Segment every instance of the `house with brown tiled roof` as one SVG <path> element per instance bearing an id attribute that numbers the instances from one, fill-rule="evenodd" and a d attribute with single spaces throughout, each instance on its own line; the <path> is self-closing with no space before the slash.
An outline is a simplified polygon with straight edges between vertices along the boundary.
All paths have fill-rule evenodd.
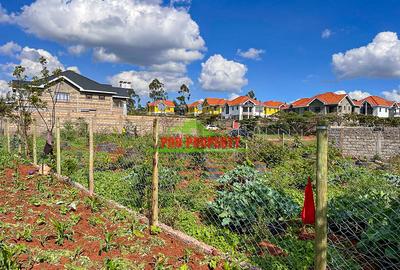
<path id="1" fill-rule="evenodd" d="M 381 97 L 377 96 L 369 96 L 359 101 L 360 103 L 360 113 L 364 115 L 371 115 L 383 118 L 392 117 L 399 117 L 400 115 L 400 110 L 398 105 L 396 102 L 387 100 Z"/>
<path id="2" fill-rule="evenodd" d="M 325 114 L 330 113 L 339 113 L 344 114 L 355 113 L 359 113 L 359 106 L 346 94 L 338 94 L 331 92 L 326 92 L 315 96 L 310 98 L 302 98 L 291 103 L 287 110 L 303 114 L 306 111 Z"/>
<path id="3" fill-rule="evenodd" d="M 264 107 L 263 103 L 247 96 L 240 96 L 236 98 L 225 102 L 225 104 L 223 108 L 222 117 L 226 119 L 232 119 L 239 120 L 252 118 L 257 117 L 265 117 L 264 111 Z"/>

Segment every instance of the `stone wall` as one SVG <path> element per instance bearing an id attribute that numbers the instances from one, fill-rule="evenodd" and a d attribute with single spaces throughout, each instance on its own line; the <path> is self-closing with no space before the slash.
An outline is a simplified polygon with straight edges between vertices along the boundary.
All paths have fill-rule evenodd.
<path id="1" fill-rule="evenodd" d="M 383 159 L 387 159 L 396 155 L 400 155 L 400 128 L 388 127 L 379 128 L 361 127 L 329 127 L 329 140 L 332 145 L 342 150 L 342 153 L 347 156 L 370 159 L 377 155 Z"/>
<path id="2" fill-rule="evenodd" d="M 97 133 L 120 133 L 128 126 L 130 131 L 135 130 L 139 136 L 140 135 L 148 134 L 152 133 L 154 116 L 149 116 L 145 115 L 141 116 L 130 116 L 102 114 L 90 113 L 57 113 L 62 127 L 67 121 L 76 122 L 79 120 L 87 122 L 92 117 L 94 121 L 94 131 Z M 186 118 L 182 117 L 164 116 L 158 116 L 160 134 L 172 128 L 182 126 Z M 37 122 L 38 132 L 45 132 L 46 128 L 44 123 L 38 115 L 34 116 Z M 5 121 L 0 119 L 0 129 L 5 128 Z M 10 128 L 10 132 L 12 133 L 16 132 L 16 126 L 12 125 Z"/>

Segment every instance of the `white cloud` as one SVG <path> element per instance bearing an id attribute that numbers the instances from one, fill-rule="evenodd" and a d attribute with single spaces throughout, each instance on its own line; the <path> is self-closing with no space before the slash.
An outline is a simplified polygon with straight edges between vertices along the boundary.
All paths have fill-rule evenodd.
<path id="1" fill-rule="evenodd" d="M 81 46 L 94 49 L 94 58 L 99 61 L 118 62 L 123 62 L 145 67 L 173 62 L 186 64 L 202 58 L 206 43 L 200 35 L 199 27 L 187 11 L 173 7 L 163 6 L 160 0 L 147 0 L 143 1 L 133 0 L 105 0 L 101 1 L 95 0 L 71 0 L 67 1 L 53 0 L 37 0 L 31 4 L 23 8 L 21 13 L 14 16 L 14 21 L 27 32 L 42 38 L 73 46 Z"/>
<path id="2" fill-rule="evenodd" d="M 70 54 L 78 56 L 82 54 L 87 50 L 85 46 L 81 45 L 73 45 L 75 46 L 70 46 L 68 47 L 68 51 Z"/>
<path id="3" fill-rule="evenodd" d="M 199 81 L 203 89 L 208 90 L 223 91 L 230 92 L 239 93 L 243 86 L 247 85 L 248 81 L 245 77 L 247 71 L 247 67 L 243 64 L 232 61 L 227 60 L 218 54 L 212 56 L 204 63 L 202 63 L 202 70 L 199 79 Z"/>
<path id="4" fill-rule="evenodd" d="M 244 58 L 257 60 L 261 60 L 261 55 L 265 53 L 265 50 L 261 49 L 251 48 L 246 51 L 243 51 L 240 49 L 237 50 L 237 55 L 238 55 Z"/>
<path id="5" fill-rule="evenodd" d="M 79 68 L 76 66 L 71 66 L 66 68 L 68 69 L 66 70 L 70 70 L 75 72 L 76 73 L 81 74 Z"/>
<path id="6" fill-rule="evenodd" d="M 398 89 L 392 89 L 394 90 L 387 91 L 383 91 L 382 94 L 387 100 L 393 101 L 400 102 L 400 90 Z"/>
<path id="7" fill-rule="evenodd" d="M 6 23 L 11 22 L 11 18 L 10 17 L 7 13 L 7 11 L 1 6 L 1 2 L 0 4 L 0 23 Z"/>
<path id="8" fill-rule="evenodd" d="M 161 82 L 164 83 L 165 90 L 169 92 L 174 92 L 178 91 L 181 85 L 185 84 L 189 86 L 193 83 L 191 79 L 184 75 L 179 73 L 173 73 L 153 71 L 125 71 L 111 77 L 108 79 L 111 84 L 115 86 L 119 86 L 119 81 L 124 81 L 131 82 L 132 87 L 139 96 L 147 97 L 149 93 L 149 89 L 148 87 L 152 80 L 156 78 Z"/>
<path id="9" fill-rule="evenodd" d="M 5 80 L 0 80 L 0 97 L 5 97 L 6 95 L 11 89 L 8 83 L 9 82 L 3 81 Z"/>
<path id="10" fill-rule="evenodd" d="M 231 93 L 228 97 L 229 100 L 232 100 L 240 96 L 241 95 L 239 95 L 235 93 Z"/>
<path id="11" fill-rule="evenodd" d="M 372 42 L 365 46 L 349 50 L 344 53 L 337 53 L 332 56 L 332 63 L 335 72 L 339 78 L 372 77 L 378 78 L 383 77 L 400 77 L 400 41 L 396 33 L 392 32 L 381 32 L 374 38 Z"/>
<path id="12" fill-rule="evenodd" d="M 0 54 L 10 56 L 15 56 L 16 53 L 20 52 L 22 48 L 16 43 L 12 41 L 11 41 L 1 46 L 0 47 Z"/>
<path id="13" fill-rule="evenodd" d="M 330 29 L 324 29 L 321 33 L 321 38 L 326 39 L 330 38 L 333 33 L 332 32 Z"/>
<path id="14" fill-rule="evenodd" d="M 47 51 L 42 49 L 36 49 L 28 47 L 23 47 L 20 51 L 16 57 L 19 61 L 19 63 L 12 63 L 0 64 L 0 69 L 7 74 L 5 75 L 11 76 L 15 66 L 20 65 L 25 67 L 25 74 L 29 77 L 35 76 L 40 75 L 39 74 L 42 69 L 42 67 L 39 61 L 41 55 L 47 59 L 47 66 L 50 71 L 53 71 L 59 68 L 64 70 L 64 66 L 58 59 L 58 58 Z"/>
<path id="15" fill-rule="evenodd" d="M 344 90 L 340 90 L 335 92 L 337 94 L 345 94 L 347 93 L 350 97 L 351 98 L 356 100 L 360 100 L 369 96 L 371 96 L 372 95 L 368 92 L 360 90 L 356 90 L 348 92 L 348 93 Z"/>

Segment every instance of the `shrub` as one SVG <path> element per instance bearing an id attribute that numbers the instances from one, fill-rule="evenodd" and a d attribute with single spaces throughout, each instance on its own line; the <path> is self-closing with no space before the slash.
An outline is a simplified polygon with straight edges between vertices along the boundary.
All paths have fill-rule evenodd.
<path id="1" fill-rule="evenodd" d="M 219 179 L 218 181 L 224 187 L 217 192 L 217 196 L 214 202 L 209 204 L 209 208 L 214 218 L 222 225 L 238 231 L 243 232 L 251 230 L 252 225 L 262 218 L 265 223 L 283 222 L 294 218 L 299 215 L 300 209 L 298 205 L 290 198 L 284 194 L 267 187 L 265 182 L 255 170 L 244 166 L 240 166 Z"/>

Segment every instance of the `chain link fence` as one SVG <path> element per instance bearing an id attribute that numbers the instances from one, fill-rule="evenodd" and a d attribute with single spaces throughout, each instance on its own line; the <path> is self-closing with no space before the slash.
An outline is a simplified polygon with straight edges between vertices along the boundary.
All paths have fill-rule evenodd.
<path id="1" fill-rule="evenodd" d="M 309 176 L 312 180 L 315 196 L 316 154 L 316 140 L 304 140 L 294 137 L 282 144 L 280 140 L 271 140 L 271 134 L 259 133 L 241 137 L 237 146 L 224 148 L 207 147 L 208 140 L 195 146 L 195 138 L 229 138 L 228 131 L 207 129 L 195 119 L 188 119 L 180 126 L 164 126 L 160 135 L 159 148 L 159 217 L 160 221 L 215 248 L 223 258 L 238 269 L 247 269 L 250 265 L 263 269 L 314 269 L 314 249 L 315 229 L 313 225 L 304 225 L 300 215 L 304 201 L 304 192 Z M 351 159 L 342 157 L 333 147 L 328 150 L 328 236 L 327 259 L 328 269 L 400 269 L 400 209 L 399 205 L 400 171 L 397 167 L 388 163 L 359 164 Z M 151 134 L 143 136 L 130 132 L 128 126 L 123 134 L 110 134 L 98 132 L 94 136 L 94 181 L 97 194 L 122 204 L 150 218 L 154 148 Z M 75 122 L 65 122 L 61 128 L 61 174 L 88 187 L 89 167 L 89 148 L 88 125 L 84 120 Z M 55 159 L 39 158 L 38 163 L 45 163 L 56 169 Z M 39 156 L 45 143 L 44 136 L 40 133 L 37 140 Z M 6 145 L 6 136 L 2 136 L 2 145 Z M 186 146 L 188 138 L 193 141 Z"/>

